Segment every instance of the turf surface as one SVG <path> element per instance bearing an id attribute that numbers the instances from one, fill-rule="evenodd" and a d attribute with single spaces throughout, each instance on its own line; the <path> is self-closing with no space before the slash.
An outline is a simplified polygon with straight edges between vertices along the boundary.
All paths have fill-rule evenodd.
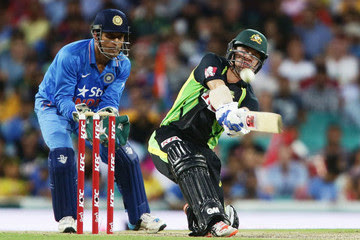
<path id="1" fill-rule="evenodd" d="M 0 232 L 0 239 L 3 240 L 68 240 L 105 240 L 109 239 L 124 240 L 141 240 L 150 239 L 171 240 L 176 239 L 174 240 L 192 239 L 187 236 L 188 231 L 176 231 L 166 230 L 156 234 L 147 234 L 141 231 L 137 232 L 129 231 L 125 231 L 117 232 L 112 235 L 107 235 L 103 233 L 95 235 L 88 233 L 82 235 L 72 234 L 62 234 L 51 232 Z M 242 239 L 258 240 L 273 239 L 283 239 L 292 240 L 296 239 L 300 240 L 304 239 L 308 240 L 312 239 L 316 240 L 335 239 L 360 239 L 360 229 L 302 229 L 298 230 L 240 230 L 238 234 L 230 239 Z M 210 239 L 203 237 L 192 238 L 196 240 L 204 239 Z"/>

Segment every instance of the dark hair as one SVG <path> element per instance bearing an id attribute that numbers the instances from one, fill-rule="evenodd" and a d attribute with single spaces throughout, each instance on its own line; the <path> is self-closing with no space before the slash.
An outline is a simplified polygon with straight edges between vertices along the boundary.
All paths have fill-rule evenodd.
<path id="1" fill-rule="evenodd" d="M 325 157 L 325 162 L 327 170 L 330 173 L 337 175 L 341 173 L 343 169 L 341 167 L 341 158 L 339 154 L 327 154 Z"/>
<path id="2" fill-rule="evenodd" d="M 25 39 L 25 35 L 24 32 L 19 29 L 14 29 L 11 35 L 11 42 L 17 40 L 23 40 Z"/>
<path id="3" fill-rule="evenodd" d="M 326 67 L 323 63 L 319 63 L 317 64 L 316 65 L 316 69 L 318 74 L 326 74 L 327 70 L 326 72 Z"/>

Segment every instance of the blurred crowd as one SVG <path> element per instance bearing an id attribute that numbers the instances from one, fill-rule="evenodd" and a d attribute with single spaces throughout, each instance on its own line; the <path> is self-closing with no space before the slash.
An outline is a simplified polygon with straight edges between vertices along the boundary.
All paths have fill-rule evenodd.
<path id="1" fill-rule="evenodd" d="M 131 28 L 130 40 L 131 44 L 130 56 L 132 69 L 121 100 L 120 113 L 129 115 L 131 124 L 130 140 L 135 147 L 140 157 L 147 195 L 150 201 L 162 201 L 172 208 L 182 206 L 183 200 L 179 189 L 156 171 L 147 152 L 147 140 L 169 109 L 182 85 L 205 53 L 210 51 L 224 57 L 228 43 L 243 28 L 253 28 L 263 32 L 269 42 L 269 58 L 252 83 L 255 92 L 259 99 L 261 110 L 279 113 L 283 116 L 284 132 L 276 135 L 253 133 L 234 140 L 223 135 L 216 149 L 225 167 L 221 177 L 227 201 L 243 199 L 284 199 L 336 201 L 341 200 L 360 200 L 360 0 L 120 0 L 2 0 L 0 6 L 0 196 L 49 196 L 47 161 L 48 150 L 42 139 L 34 111 L 34 96 L 47 68 L 60 48 L 70 42 L 91 37 L 90 25 L 96 13 L 103 8 L 118 8 L 127 14 Z M 87 154 L 88 197 L 90 193 L 91 154 Z M 103 183 L 107 179 L 103 173 Z"/>

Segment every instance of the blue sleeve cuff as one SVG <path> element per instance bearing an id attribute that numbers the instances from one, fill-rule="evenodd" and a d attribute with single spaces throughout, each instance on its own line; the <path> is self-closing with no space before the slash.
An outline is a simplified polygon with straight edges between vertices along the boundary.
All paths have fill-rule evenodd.
<path id="1" fill-rule="evenodd" d="M 69 111 L 68 112 L 68 113 L 66 117 L 71 120 L 73 120 L 73 112 L 76 112 L 77 111 L 75 107 L 75 106 Z"/>

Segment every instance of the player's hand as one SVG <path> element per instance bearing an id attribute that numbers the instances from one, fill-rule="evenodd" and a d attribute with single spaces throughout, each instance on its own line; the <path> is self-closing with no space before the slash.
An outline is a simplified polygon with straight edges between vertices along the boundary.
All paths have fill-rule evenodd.
<path id="1" fill-rule="evenodd" d="M 85 114 L 87 112 L 92 112 L 90 108 L 84 103 L 79 104 L 75 105 L 76 110 L 77 111 L 72 113 L 73 117 L 73 120 L 77 122 L 79 121 L 79 115 L 81 114 Z"/>
<path id="2" fill-rule="evenodd" d="M 218 121 L 223 127 L 226 134 L 232 137 L 239 136 L 246 134 L 250 132 L 246 127 L 245 121 L 246 115 L 246 109 L 242 108 L 239 109 L 236 102 L 231 102 L 233 103 L 226 104 L 219 108 L 216 112 L 216 117 Z"/>
<path id="3" fill-rule="evenodd" d="M 127 115 L 123 115 L 125 116 L 117 116 L 115 119 L 115 144 L 116 148 L 125 145 L 128 139 L 129 134 L 130 130 L 130 126 L 129 119 Z M 108 146 L 108 136 L 109 124 L 108 117 L 101 120 L 100 121 L 100 133 L 99 137 L 100 139 L 100 143 L 105 146 Z M 93 123 L 93 118 L 88 116 L 87 121 L 87 128 L 86 128 L 88 139 L 91 142 L 93 135 L 92 131 Z"/>
<path id="4" fill-rule="evenodd" d="M 124 116 L 117 116 L 115 119 L 115 144 L 117 149 L 121 144 L 121 146 L 125 145 L 128 139 L 129 134 L 130 130 L 130 124 L 129 119 L 127 115 L 122 115 Z M 102 122 L 103 129 L 108 129 L 109 127 L 109 121 L 106 119 L 105 118 Z M 101 141 L 102 139 L 100 138 L 100 142 L 106 146 L 107 146 L 108 142 L 108 138 L 105 138 L 104 141 Z"/>
<path id="5" fill-rule="evenodd" d="M 116 108 L 109 106 L 110 107 L 105 107 L 97 111 L 97 113 L 101 113 L 103 112 L 115 115 L 115 121 L 116 119 L 115 128 L 115 137 L 116 139 L 115 144 L 116 146 L 121 145 L 125 145 L 126 142 L 128 138 L 129 132 L 130 130 L 130 125 L 128 116 L 119 116 L 119 112 Z M 109 116 L 100 116 L 100 143 L 107 147 L 108 144 L 108 138 L 109 120 Z M 127 134 L 123 134 L 125 129 L 129 131 L 127 131 Z M 128 124 L 129 126 L 129 127 L 126 126 L 124 130 L 124 124 Z"/>
<path id="6" fill-rule="evenodd" d="M 97 113 L 101 113 L 104 112 L 115 115 L 116 117 L 119 116 L 119 113 L 117 109 L 113 107 L 108 106 L 110 107 L 105 107 L 97 111 Z M 108 117 L 106 116 L 100 116 L 100 120 L 105 119 Z"/>

